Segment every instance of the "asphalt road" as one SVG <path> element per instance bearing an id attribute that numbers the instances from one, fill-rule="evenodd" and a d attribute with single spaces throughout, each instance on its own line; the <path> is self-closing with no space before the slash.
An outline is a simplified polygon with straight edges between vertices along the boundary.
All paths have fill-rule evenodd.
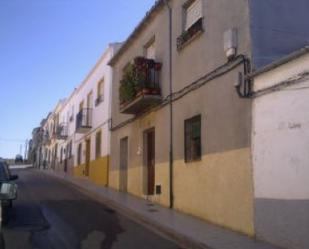
<path id="1" fill-rule="evenodd" d="M 28 169 L 14 171 L 19 175 L 18 186 L 18 199 L 14 202 L 14 206 L 9 212 L 9 220 L 7 225 L 3 229 L 4 240 L 6 249 L 117 249 L 179 249 L 181 248 L 173 242 L 160 236 L 152 231 L 133 221 L 114 210 L 94 200 L 80 192 L 72 186 L 34 170 Z"/>

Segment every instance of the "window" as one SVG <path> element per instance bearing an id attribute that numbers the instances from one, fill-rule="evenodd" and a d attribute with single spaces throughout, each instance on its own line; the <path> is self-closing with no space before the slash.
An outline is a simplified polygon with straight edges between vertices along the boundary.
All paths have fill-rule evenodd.
<path id="1" fill-rule="evenodd" d="M 193 0 L 195 1 L 190 0 L 184 7 L 185 15 L 184 13 L 185 21 L 184 29 L 187 30 L 196 23 L 199 19 L 203 17 L 202 12 L 202 0 Z"/>
<path id="2" fill-rule="evenodd" d="M 84 101 L 81 101 L 79 105 L 79 111 L 81 111 L 84 107 Z"/>
<path id="3" fill-rule="evenodd" d="M 69 122 L 73 122 L 74 120 L 74 104 L 71 108 L 69 116 Z"/>
<path id="4" fill-rule="evenodd" d="M 187 120 L 185 120 L 185 161 L 188 162 L 199 160 L 201 159 L 201 116 L 199 115 Z"/>
<path id="5" fill-rule="evenodd" d="M 101 158 L 101 146 L 102 136 L 102 132 L 100 131 L 96 133 L 96 148 L 95 152 L 96 158 L 97 160 L 100 156 Z"/>
<path id="6" fill-rule="evenodd" d="M 155 60 L 156 49 L 155 48 L 155 39 L 154 37 L 145 45 L 144 49 L 144 51 L 145 49 L 144 54 L 147 59 L 151 59 Z"/>
<path id="7" fill-rule="evenodd" d="M 72 141 L 71 141 L 67 144 L 66 149 L 66 153 L 65 154 L 67 159 L 71 158 L 72 156 Z"/>
<path id="8" fill-rule="evenodd" d="M 92 91 L 88 93 L 87 98 L 87 108 L 90 109 L 93 107 L 93 95 Z"/>
<path id="9" fill-rule="evenodd" d="M 178 51 L 179 51 L 197 37 L 204 32 L 203 23 L 203 11 L 202 0 L 188 0 L 183 7 L 183 31 L 181 35 L 177 38 L 177 47 Z"/>
<path id="10" fill-rule="evenodd" d="M 95 101 L 95 104 L 96 106 L 100 104 L 104 99 L 104 79 L 102 79 L 102 80 L 98 82 L 97 89 L 97 97 Z"/>
<path id="11" fill-rule="evenodd" d="M 80 165 L 81 163 L 82 149 L 82 144 L 81 142 L 78 146 L 77 157 L 77 164 Z"/>

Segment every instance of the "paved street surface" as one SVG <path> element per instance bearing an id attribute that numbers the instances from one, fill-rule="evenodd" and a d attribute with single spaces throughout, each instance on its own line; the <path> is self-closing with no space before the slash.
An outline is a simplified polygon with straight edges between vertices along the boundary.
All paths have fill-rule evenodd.
<path id="1" fill-rule="evenodd" d="M 9 214 L 10 218 L 8 223 L 3 230 L 6 247 L 6 249 L 107 249 L 141 249 L 145 248 L 154 249 L 180 249 L 179 246 L 165 238 L 161 237 L 152 231 L 131 220 L 115 211 L 83 194 L 70 185 L 64 183 L 46 175 L 30 169 L 14 170 L 19 175 L 18 186 L 18 200 L 14 201 L 14 205 Z"/>

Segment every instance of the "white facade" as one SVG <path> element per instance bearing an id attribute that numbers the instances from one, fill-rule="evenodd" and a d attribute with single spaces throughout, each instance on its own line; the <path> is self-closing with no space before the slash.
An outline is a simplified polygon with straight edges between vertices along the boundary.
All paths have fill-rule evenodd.
<path id="1" fill-rule="evenodd" d="M 309 145 L 309 79 L 308 78 L 300 82 L 273 92 L 255 98 L 253 104 L 253 155 L 255 182 L 255 188 L 256 198 L 302 199 L 306 198 L 309 199 L 309 188 L 304 188 L 304 186 L 309 184 L 309 155 L 308 151 Z M 302 73 L 309 72 L 309 54 L 302 57 L 257 77 L 254 83 L 254 91 L 261 90 L 287 80 L 299 77 Z M 273 181 L 280 176 L 280 181 Z"/>
<path id="2" fill-rule="evenodd" d="M 121 44 L 117 43 L 110 45 L 83 82 L 75 89 L 67 100 L 58 104 L 53 112 L 49 117 L 43 129 L 47 131 L 50 136 L 53 131 L 55 115 L 59 114 L 59 125 L 64 124 L 67 130 L 67 135 L 66 139 L 57 139 L 50 144 L 43 147 L 46 152 L 46 160 L 51 163 L 52 159 L 52 151 L 57 142 L 57 164 L 65 160 L 63 159 L 72 160 L 69 164 L 77 166 L 77 154 L 78 146 L 81 142 L 82 146 L 81 163 L 85 163 L 85 139 L 91 139 L 91 151 L 90 160 L 95 160 L 95 151 L 96 133 L 100 130 L 102 135 L 101 142 L 101 156 L 103 157 L 109 155 L 110 151 L 110 133 L 109 129 L 111 112 L 111 95 L 112 69 L 108 64 L 109 60 L 113 57 L 114 53 L 118 50 Z M 84 133 L 76 133 L 76 120 L 80 107 L 81 102 L 83 102 L 83 108 L 91 107 L 91 129 Z M 93 98 L 89 99 L 89 94 L 91 94 Z"/>
<path id="3" fill-rule="evenodd" d="M 112 69 L 108 64 L 109 61 L 120 46 L 120 44 L 116 44 L 111 44 L 88 75 L 82 84 L 77 89 L 74 96 L 68 106 L 73 106 L 74 112 L 74 120 L 79 111 L 81 102 L 83 102 L 83 108 L 92 108 L 92 129 L 85 133 L 76 133 L 74 137 L 73 148 L 73 152 L 75 156 L 75 165 L 77 165 L 77 155 L 78 145 L 82 142 L 82 155 L 81 160 L 83 164 L 85 161 L 85 139 L 91 139 L 91 151 L 90 160 L 95 160 L 95 136 L 98 131 L 102 131 L 101 156 L 107 156 L 110 152 L 110 130 L 109 132 L 111 105 L 111 95 L 112 73 Z M 103 84 L 103 88 L 101 88 L 102 99 L 101 99 L 100 103 L 96 104 L 96 100 L 101 96 L 98 96 L 98 89 L 99 83 Z M 88 97 L 90 93 L 92 96 L 90 103 Z"/>
<path id="4" fill-rule="evenodd" d="M 42 156 L 46 163 L 46 167 L 51 167 L 57 170 L 63 170 L 70 173 L 74 173 L 73 167 L 78 166 L 78 160 L 77 155 L 78 145 L 82 144 L 81 163 L 79 164 L 84 164 L 86 155 L 85 146 L 85 141 L 90 139 L 91 143 L 90 156 L 90 161 L 96 160 L 96 134 L 100 131 L 102 136 L 101 141 L 100 157 L 110 156 L 110 143 L 111 101 L 112 68 L 107 64 L 120 47 L 121 43 L 110 44 L 110 45 L 90 72 L 85 79 L 72 93 L 68 99 L 59 101 L 53 112 L 48 117 L 43 129 L 50 138 L 50 143 L 45 143 L 43 146 Z M 83 108 L 90 108 L 92 113 L 91 118 L 91 128 L 85 132 L 79 133 L 76 128 L 77 116 L 81 108 L 82 101 L 83 103 Z M 65 138 L 54 137 L 53 135 L 58 126 L 65 126 L 66 132 Z"/>
<path id="5" fill-rule="evenodd" d="M 309 56 L 308 52 L 283 64 L 256 76 L 254 82 L 254 92 L 258 93 L 253 102 L 253 114 L 252 147 L 255 195 L 256 203 L 256 225 L 257 235 L 276 244 L 285 247 L 299 249 L 309 248 L 309 241 L 308 237 L 309 225 L 309 121 L 309 67 Z"/>

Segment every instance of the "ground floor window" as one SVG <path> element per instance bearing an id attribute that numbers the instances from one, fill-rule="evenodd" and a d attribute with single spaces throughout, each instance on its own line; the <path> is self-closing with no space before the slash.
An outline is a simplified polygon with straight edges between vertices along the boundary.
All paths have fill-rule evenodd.
<path id="1" fill-rule="evenodd" d="M 198 115 L 186 120 L 185 121 L 185 162 L 189 162 L 199 160 L 201 159 L 201 115 Z"/>

